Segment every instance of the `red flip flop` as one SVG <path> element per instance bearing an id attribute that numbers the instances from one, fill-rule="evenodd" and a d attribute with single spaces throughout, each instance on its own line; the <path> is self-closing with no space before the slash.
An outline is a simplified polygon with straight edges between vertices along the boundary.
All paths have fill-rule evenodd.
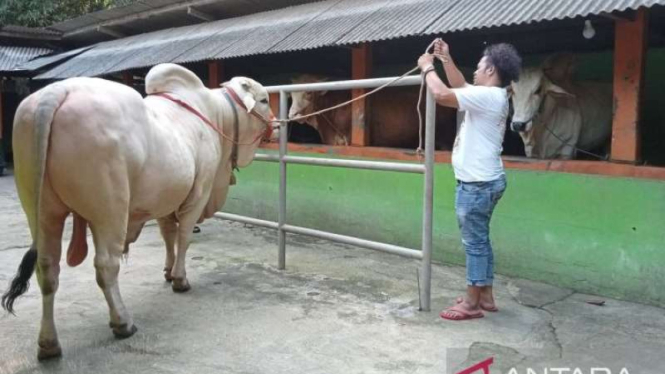
<path id="1" fill-rule="evenodd" d="M 456 321 L 467 320 L 472 319 L 483 318 L 484 314 L 480 310 L 476 312 L 472 312 L 465 310 L 461 308 L 456 305 L 445 310 L 440 313 L 440 317 L 444 319 Z"/>
<path id="2" fill-rule="evenodd" d="M 495 313 L 493 312 L 497 312 L 500 310 L 495 306 L 494 306 L 491 308 L 484 307 L 481 303 L 480 305 L 480 308 L 485 311 Z M 463 297 L 459 297 L 456 299 L 456 303 L 459 304 L 463 302 L 464 301 Z"/>

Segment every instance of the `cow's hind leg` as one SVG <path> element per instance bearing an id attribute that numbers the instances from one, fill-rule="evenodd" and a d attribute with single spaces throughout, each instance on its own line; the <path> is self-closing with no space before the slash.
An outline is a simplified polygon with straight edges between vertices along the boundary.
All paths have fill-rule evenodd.
<path id="1" fill-rule="evenodd" d="M 164 271 L 164 276 L 166 281 L 170 282 L 174 279 L 171 274 L 175 261 L 175 245 L 178 235 L 178 226 L 174 213 L 158 220 L 160 231 L 165 242 L 166 252 L 165 263 L 163 271 Z"/>
<path id="2" fill-rule="evenodd" d="M 114 209 L 107 210 L 107 218 L 102 222 L 90 222 L 96 250 L 94 262 L 96 270 L 96 279 L 99 286 L 102 290 L 109 306 L 110 325 L 116 338 L 126 338 L 132 336 L 137 330 L 122 300 L 119 288 L 118 277 L 121 259 L 125 246 L 127 223 L 127 209 L 119 209 L 117 205 Z"/>
<path id="3" fill-rule="evenodd" d="M 36 272 L 39 285 L 41 290 L 43 307 L 41 324 L 38 342 L 38 359 L 42 360 L 61 356 L 61 348 L 58 340 L 54 317 L 54 298 L 59 285 L 59 281 L 61 250 L 61 245 L 64 223 L 69 212 L 62 202 L 53 194 L 47 180 L 43 188 L 43 199 L 39 225 L 40 239 L 38 243 Z"/>

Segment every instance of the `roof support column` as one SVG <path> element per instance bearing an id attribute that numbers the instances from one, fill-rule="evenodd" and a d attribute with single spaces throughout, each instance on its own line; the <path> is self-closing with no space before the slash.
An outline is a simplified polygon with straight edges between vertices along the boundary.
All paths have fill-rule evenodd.
<path id="1" fill-rule="evenodd" d="M 368 99 L 362 99 L 352 103 L 352 122 L 351 145 L 358 146 L 370 146 L 370 135 L 368 118 L 369 110 Z M 371 78 L 372 60 L 371 46 L 365 43 L 352 48 L 352 80 Z M 352 98 L 356 98 L 366 93 L 367 89 L 356 89 L 352 91 Z"/>
<path id="2" fill-rule="evenodd" d="M 3 101 L 4 97 L 3 96 L 1 76 L 0 78 L 0 142 L 2 142 L 4 129 L 4 120 Z M 1 144 L 0 147 L 0 153 L 3 149 L 3 148 Z M 0 154 L 0 159 L 4 156 Z M 1 160 L 0 164 L 2 164 Z"/>
<path id="3" fill-rule="evenodd" d="M 635 163 L 640 160 L 640 136 L 639 125 L 647 47 L 648 29 L 648 15 L 646 9 L 642 8 L 637 11 L 636 20 L 617 20 L 615 24 L 615 37 L 613 90 L 614 94 L 614 111 L 612 132 L 611 159 L 617 161 Z"/>
<path id="4" fill-rule="evenodd" d="M 129 86 L 132 87 L 133 87 L 134 80 L 133 75 L 131 72 L 127 71 L 123 71 L 122 74 L 122 79 L 124 84 Z"/>
<path id="5" fill-rule="evenodd" d="M 219 60 L 208 61 L 208 87 L 212 89 L 219 88 L 224 79 L 224 69 L 223 62 Z"/>

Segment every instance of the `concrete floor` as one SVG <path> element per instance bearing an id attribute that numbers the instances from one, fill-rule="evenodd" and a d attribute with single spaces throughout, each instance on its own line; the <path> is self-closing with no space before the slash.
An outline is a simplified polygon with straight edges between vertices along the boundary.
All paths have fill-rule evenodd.
<path id="1" fill-rule="evenodd" d="M 526 367 L 537 369 L 537 373 L 592 373 L 591 367 L 610 369 L 594 373 L 659 374 L 665 372 L 665 312 L 659 308 L 606 299 L 605 306 L 594 306 L 586 301 L 603 299 L 535 282 L 498 276 L 496 287 L 499 313 L 487 313 L 484 319 L 454 323 L 440 319 L 438 313 L 464 291 L 464 268 L 434 265 L 432 312 L 419 312 L 416 277 L 417 261 L 290 235 L 287 250 L 287 271 L 276 270 L 276 232 L 213 219 L 202 225 L 188 252 L 188 276 L 193 289 L 185 294 L 174 294 L 162 277 L 164 250 L 156 225 L 148 226 L 131 250 L 128 262 L 121 267 L 120 283 L 123 297 L 140 331 L 128 340 L 114 340 L 108 325 L 108 310 L 102 293 L 96 286 L 91 256 L 78 268 L 63 266 L 56 301 L 56 318 L 64 358 L 40 364 L 36 359 L 36 343 L 41 313 L 40 293 L 34 277 L 30 291 L 16 303 L 17 317 L 0 312 L 0 374 L 17 373 L 441 373 L 453 373 L 493 356 L 492 373 L 527 373 Z M 0 177 L 0 288 L 4 291 L 31 240 L 11 176 Z M 569 368 L 569 371 L 554 371 L 550 368 Z"/>

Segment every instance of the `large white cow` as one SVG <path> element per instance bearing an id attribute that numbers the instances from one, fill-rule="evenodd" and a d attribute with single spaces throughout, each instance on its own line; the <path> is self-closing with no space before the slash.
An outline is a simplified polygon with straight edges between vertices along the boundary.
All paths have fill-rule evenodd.
<path id="1" fill-rule="evenodd" d="M 63 227 L 66 217 L 71 213 L 75 216 L 74 233 L 66 258 L 72 267 L 82 262 L 87 252 L 85 229 L 90 226 L 95 247 L 94 263 L 97 282 L 108 302 L 112 331 L 118 338 L 130 337 L 137 329 L 121 298 L 118 282 L 120 260 L 128 245 L 136 240 L 145 222 L 157 218 L 166 244 L 165 277 L 173 281 L 172 288 L 179 293 L 190 289 L 186 276 L 185 261 L 190 233 L 197 222 L 209 217 L 224 204 L 232 175 L 232 163 L 242 168 L 250 164 L 261 139 L 272 127 L 269 120 L 273 118 L 266 91 L 258 82 L 240 76 L 226 83 L 224 89 L 207 89 L 195 74 L 179 65 L 163 64 L 152 68 L 146 77 L 146 99 L 127 86 L 96 78 L 74 78 L 50 85 L 25 99 L 18 108 L 14 125 L 15 174 L 18 193 L 29 222 L 33 243 L 23 260 L 16 277 L 2 299 L 2 306 L 12 312 L 14 300 L 26 291 L 35 265 L 43 299 L 43 315 L 39 337 L 38 357 L 42 359 L 59 356 L 61 352 L 54 322 L 54 296 L 57 291 Z"/>
<path id="2" fill-rule="evenodd" d="M 612 88 L 610 84 L 587 82 L 573 82 L 570 75 L 572 70 L 569 59 L 549 59 L 543 67 L 527 68 L 521 73 L 519 81 L 512 84 L 514 113 L 511 128 L 520 134 L 524 142 L 527 157 L 547 159 L 556 158 L 571 159 L 575 156 L 577 148 L 587 151 L 609 144 L 612 124 Z M 556 85 L 550 78 L 557 79 Z M 558 63 L 562 66 L 551 66 Z"/>

